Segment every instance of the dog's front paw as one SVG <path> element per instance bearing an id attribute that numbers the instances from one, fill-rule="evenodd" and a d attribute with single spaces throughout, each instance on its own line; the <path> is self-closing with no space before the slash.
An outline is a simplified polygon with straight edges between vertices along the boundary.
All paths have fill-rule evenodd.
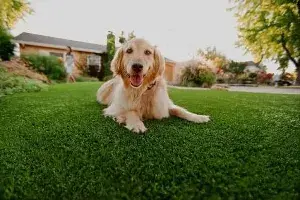
<path id="1" fill-rule="evenodd" d="M 141 121 L 133 124 L 126 124 L 126 125 L 125 127 L 130 130 L 136 133 L 143 133 L 148 129 L 143 125 L 145 124 Z"/>
<path id="2" fill-rule="evenodd" d="M 110 117 L 114 118 L 114 116 L 112 112 L 110 111 L 109 107 L 104 109 L 103 108 L 103 113 L 104 117 Z"/>
<path id="3" fill-rule="evenodd" d="M 121 124 L 124 124 L 126 121 L 126 117 L 122 115 L 117 116 L 114 120 L 118 123 Z"/>
<path id="4" fill-rule="evenodd" d="M 192 121 L 196 123 L 205 123 L 210 121 L 210 117 L 205 115 L 197 115 L 195 114 L 192 118 L 191 122 Z"/>

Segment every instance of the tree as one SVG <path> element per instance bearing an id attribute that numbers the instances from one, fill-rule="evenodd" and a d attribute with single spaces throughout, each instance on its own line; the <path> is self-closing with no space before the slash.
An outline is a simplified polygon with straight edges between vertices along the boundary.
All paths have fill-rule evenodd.
<path id="1" fill-rule="evenodd" d="M 128 38 L 127 41 L 132 40 L 130 39 L 136 38 L 135 33 L 134 35 L 134 31 L 133 31 L 128 34 Z"/>
<path id="2" fill-rule="evenodd" d="M 243 74 L 246 67 L 246 64 L 241 62 L 230 61 L 227 68 L 225 68 L 225 71 L 228 72 L 235 74 L 235 78 L 236 77 L 241 74 Z"/>
<path id="3" fill-rule="evenodd" d="M 10 60 L 10 58 L 14 55 L 14 51 L 15 45 L 12 41 L 13 37 L 6 29 L 0 27 L 0 60 L 4 60 L 5 61 Z"/>
<path id="4" fill-rule="evenodd" d="M 300 11 L 300 0 L 230 0 L 236 5 L 229 10 L 234 10 L 238 21 L 239 40 L 236 45 L 245 47 L 246 52 L 250 52 L 254 56 L 255 60 L 270 59 L 280 63 L 281 68 L 286 65 L 286 59 L 295 65 L 298 76 L 295 84 L 300 85 Z"/>
<path id="5" fill-rule="evenodd" d="M 124 31 L 122 31 L 120 36 L 119 37 L 119 42 L 120 44 L 124 44 L 126 41 L 126 39 L 124 35 Z"/>
<path id="6" fill-rule="evenodd" d="M 134 31 L 130 32 L 128 35 L 127 40 L 124 35 L 124 31 L 122 31 L 120 36 L 119 37 L 119 43 L 122 44 L 123 44 L 128 41 L 134 38 L 136 38 L 135 33 L 134 35 Z"/>
<path id="7" fill-rule="evenodd" d="M 113 59 L 116 49 L 115 40 L 115 36 L 113 32 L 111 31 L 109 31 L 107 35 L 107 60 L 104 64 L 104 76 L 111 76 L 112 74 L 112 72 L 110 70 L 110 64 Z M 124 31 L 122 31 L 120 36 L 119 37 L 119 43 L 123 44 L 124 43 L 127 41 L 132 40 L 130 39 L 137 37 L 134 35 L 134 31 L 128 34 L 127 40 L 124 35 Z"/>
<path id="8" fill-rule="evenodd" d="M 282 57 L 278 58 L 279 67 L 276 69 L 282 71 L 282 74 L 285 74 L 287 68 L 288 68 L 289 59 L 286 55 L 285 57 Z"/>
<path id="9" fill-rule="evenodd" d="M 198 55 L 206 59 L 207 60 L 211 60 L 219 69 L 223 69 L 228 65 L 228 61 L 225 55 L 220 52 L 217 51 L 216 47 L 207 47 L 207 48 L 203 50 L 201 49 L 198 50 Z"/>
<path id="10" fill-rule="evenodd" d="M 13 27 L 19 19 L 23 18 L 26 14 L 30 14 L 34 11 L 30 8 L 30 3 L 26 0 L 1 0 L 0 3 L 0 26 L 9 29 Z"/>
<path id="11" fill-rule="evenodd" d="M 110 70 L 110 64 L 113 59 L 115 52 L 115 34 L 114 36 L 113 32 L 109 31 L 107 35 L 107 60 L 105 64 L 104 65 L 104 76 L 108 76 L 112 75 L 112 72 Z"/>

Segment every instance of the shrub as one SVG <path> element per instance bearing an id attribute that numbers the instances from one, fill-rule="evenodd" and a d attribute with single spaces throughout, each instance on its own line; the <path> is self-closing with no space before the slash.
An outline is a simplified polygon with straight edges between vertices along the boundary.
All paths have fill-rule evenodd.
<path id="1" fill-rule="evenodd" d="M 253 78 L 257 76 L 257 74 L 253 73 L 248 74 L 244 73 L 239 75 L 236 78 L 236 83 L 243 84 L 256 84 L 257 80 L 256 82 L 256 78 Z"/>
<path id="2" fill-rule="evenodd" d="M 257 73 L 250 73 L 249 75 L 248 73 L 248 77 L 245 82 L 245 83 L 249 83 L 256 84 L 257 82 L 257 75 L 258 77 Z"/>
<path id="3" fill-rule="evenodd" d="M 5 61 L 10 60 L 13 55 L 14 55 L 14 51 L 15 45 L 12 41 L 13 37 L 8 31 L 3 28 L 0 27 L 0 59 Z"/>
<path id="4" fill-rule="evenodd" d="M 40 82 L 23 77 L 14 75 L 7 72 L 8 71 L 1 67 L 0 68 L 0 97 L 3 96 L 12 94 L 16 93 L 27 92 L 35 92 L 40 91 L 46 88 L 46 85 Z"/>
<path id="5" fill-rule="evenodd" d="M 22 59 L 26 62 L 28 63 L 29 67 L 39 72 L 43 73 L 50 79 L 57 80 L 61 80 L 65 78 L 66 76 L 66 72 L 63 64 L 57 57 L 53 56 L 46 56 L 35 54 L 28 54 L 26 55 L 22 55 Z"/>
<path id="6" fill-rule="evenodd" d="M 226 83 L 226 82 L 225 78 L 220 77 L 218 78 L 217 78 L 216 82 L 220 84 Z"/>
<path id="7" fill-rule="evenodd" d="M 182 73 L 180 77 L 180 84 L 183 86 L 188 86 L 189 83 L 194 82 L 197 78 L 199 73 L 198 72 L 197 67 L 192 66 L 189 66 L 185 67 L 182 71 Z"/>
<path id="8" fill-rule="evenodd" d="M 231 78 L 235 76 L 230 73 L 223 73 L 221 74 L 216 74 L 216 83 L 221 84 L 229 84 L 231 80 L 232 79 L 234 78 Z"/>
<path id="9" fill-rule="evenodd" d="M 284 73 L 281 77 L 281 79 L 288 81 L 293 81 L 297 78 L 292 74 L 290 73 Z"/>
<path id="10" fill-rule="evenodd" d="M 105 76 L 103 79 L 104 82 L 109 80 L 113 78 L 113 76 L 111 75 L 107 75 L 109 76 Z"/>
<path id="11" fill-rule="evenodd" d="M 252 81 L 249 79 L 247 74 L 243 73 L 244 74 L 238 74 L 240 75 L 236 76 L 236 79 L 237 83 L 242 84 L 246 84 Z"/>
<path id="12" fill-rule="evenodd" d="M 273 74 L 272 73 L 260 72 L 257 77 L 257 80 L 259 84 L 269 84 L 271 83 L 273 78 Z"/>
<path id="13" fill-rule="evenodd" d="M 189 86 L 189 87 L 193 86 L 210 87 L 215 83 L 216 79 L 216 75 L 207 67 L 190 65 L 183 69 L 180 79 L 180 84 L 184 86 Z"/>
<path id="14" fill-rule="evenodd" d="M 210 87 L 214 84 L 216 80 L 216 76 L 215 75 L 210 69 L 206 68 L 202 68 L 202 70 L 200 67 L 199 76 L 198 74 L 198 79 L 196 79 L 196 83 L 197 83 L 203 87 Z"/>
<path id="15" fill-rule="evenodd" d="M 250 73 L 249 76 L 249 78 L 254 79 L 258 78 L 257 77 L 257 73 Z"/>
<path id="16" fill-rule="evenodd" d="M 78 76 L 77 78 L 76 76 L 76 81 L 79 82 L 95 82 L 99 81 L 98 78 L 85 76 Z"/>

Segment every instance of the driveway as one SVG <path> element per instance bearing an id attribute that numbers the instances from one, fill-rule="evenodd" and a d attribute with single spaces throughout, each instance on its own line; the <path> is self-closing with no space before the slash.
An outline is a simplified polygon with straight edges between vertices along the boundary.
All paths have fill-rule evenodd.
<path id="1" fill-rule="evenodd" d="M 267 87 L 253 87 L 235 86 L 231 86 L 229 89 L 229 91 L 238 91 L 245 92 L 262 93 L 266 93 L 283 94 L 300 94 L 300 88 L 285 88 Z"/>

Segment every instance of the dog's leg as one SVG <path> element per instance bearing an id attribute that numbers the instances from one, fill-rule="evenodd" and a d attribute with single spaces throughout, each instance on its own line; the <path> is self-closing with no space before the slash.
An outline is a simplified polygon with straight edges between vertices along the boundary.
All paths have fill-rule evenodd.
<path id="1" fill-rule="evenodd" d="M 125 127 L 130 130 L 137 133 L 141 132 L 142 133 L 146 131 L 147 129 L 144 125 L 144 124 L 141 120 L 136 111 L 130 111 L 126 113 L 125 116 L 126 119 L 125 120 L 126 125 Z"/>
<path id="2" fill-rule="evenodd" d="M 169 111 L 170 115 L 176 116 L 180 118 L 185 119 L 192 122 L 199 123 L 204 123 L 210 121 L 210 120 L 209 116 L 203 115 L 198 115 L 190 112 L 183 108 L 173 104 L 171 106 L 170 104 Z"/>
<path id="3" fill-rule="evenodd" d="M 126 122 L 126 118 L 125 115 L 120 114 L 119 116 L 118 114 L 117 118 L 116 116 L 114 120 L 119 124 L 124 124 Z"/>
<path id="4" fill-rule="evenodd" d="M 106 82 L 102 85 L 101 86 L 98 90 L 96 95 L 98 103 L 106 105 L 110 104 L 112 100 L 112 96 L 114 83 L 115 82 L 113 78 L 112 80 L 110 80 Z"/>

